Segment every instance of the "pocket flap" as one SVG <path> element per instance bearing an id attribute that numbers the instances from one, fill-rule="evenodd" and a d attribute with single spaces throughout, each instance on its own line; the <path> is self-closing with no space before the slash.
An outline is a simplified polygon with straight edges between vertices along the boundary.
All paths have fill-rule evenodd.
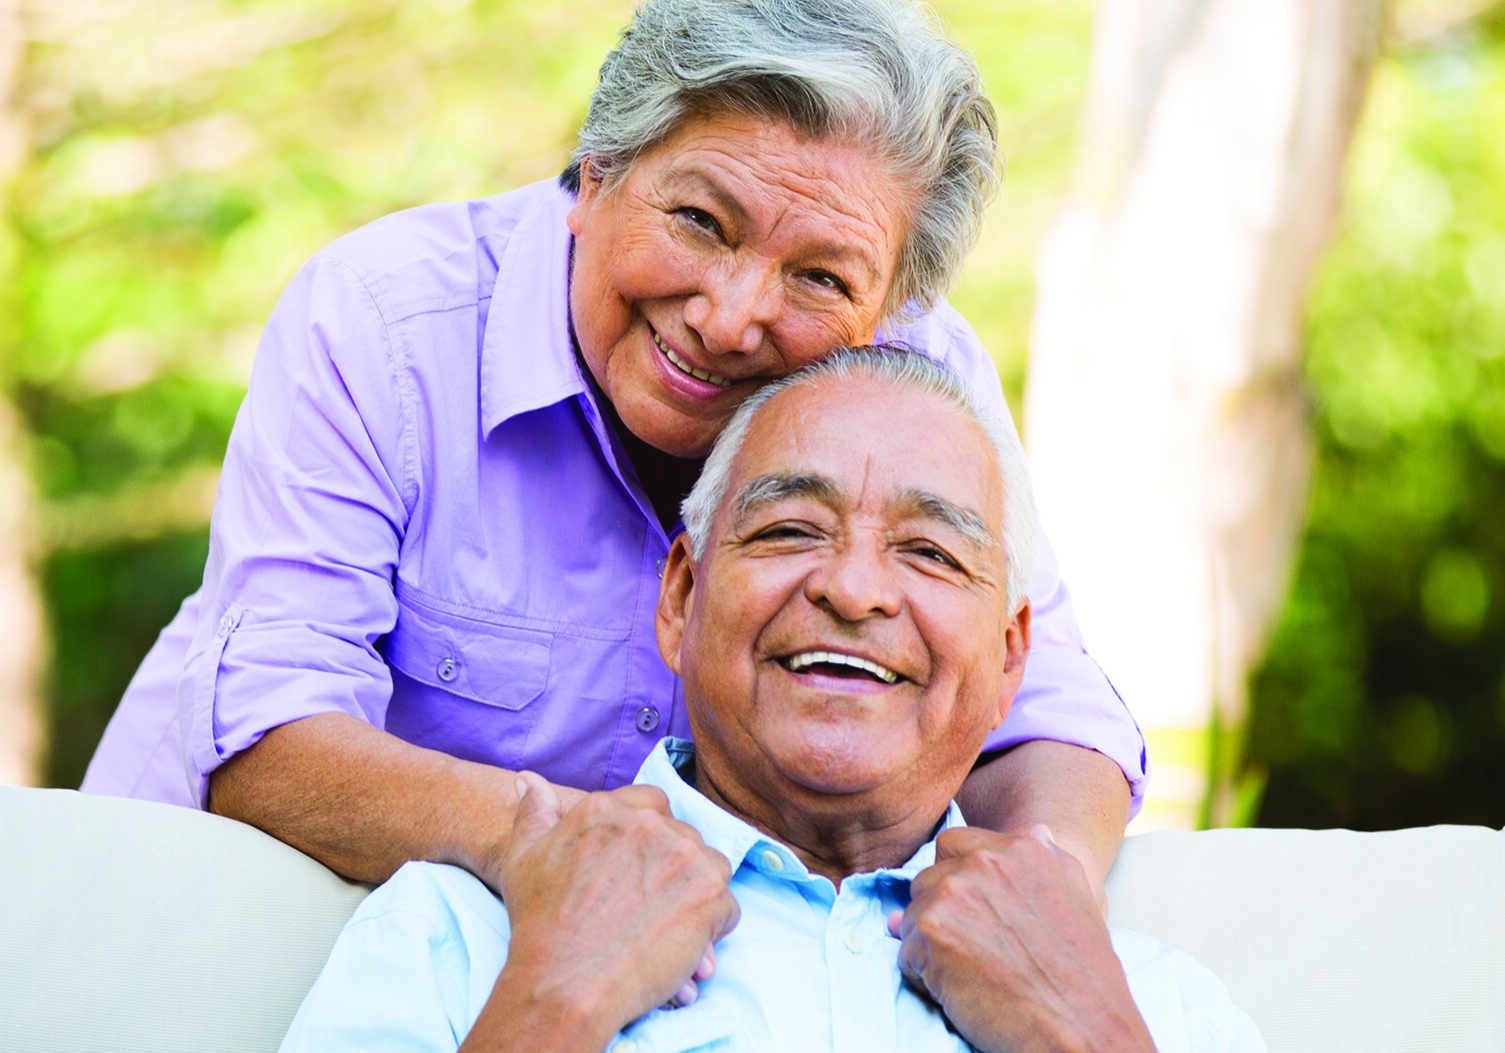
<path id="1" fill-rule="evenodd" d="M 385 657 L 395 667 L 413 679 L 472 700 L 510 710 L 520 709 L 540 695 L 548 681 L 553 638 L 548 632 L 495 624 L 437 611 L 400 600 L 397 625 L 385 641 Z"/>

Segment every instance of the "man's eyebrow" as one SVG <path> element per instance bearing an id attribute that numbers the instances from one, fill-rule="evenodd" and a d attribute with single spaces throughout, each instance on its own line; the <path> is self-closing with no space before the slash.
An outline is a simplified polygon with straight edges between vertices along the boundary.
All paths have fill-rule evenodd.
<path id="1" fill-rule="evenodd" d="M 841 496 L 841 488 L 827 476 L 810 473 L 771 473 L 754 478 L 739 490 L 734 501 L 734 522 L 739 522 L 761 507 L 787 498 L 808 497 L 828 505 L 835 505 Z"/>
<path id="2" fill-rule="evenodd" d="M 961 506 L 930 491 L 921 489 L 906 490 L 901 496 L 898 505 L 918 517 L 937 521 L 957 531 L 979 548 L 991 549 L 998 543 L 981 514 L 971 509 Z"/>

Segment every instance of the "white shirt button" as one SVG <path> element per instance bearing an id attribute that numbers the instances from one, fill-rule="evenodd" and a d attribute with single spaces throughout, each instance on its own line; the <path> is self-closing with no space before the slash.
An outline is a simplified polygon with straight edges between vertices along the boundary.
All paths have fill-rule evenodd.
<path id="1" fill-rule="evenodd" d="M 439 679 L 447 683 L 455 680 L 459 673 L 460 667 L 458 661 L 452 658 L 445 658 L 437 665 L 436 672 Z"/>
<path id="2" fill-rule="evenodd" d="M 861 954 L 863 951 L 863 942 L 859 936 L 854 932 L 850 932 L 845 935 L 843 941 L 848 950 L 855 954 Z"/>
<path id="3" fill-rule="evenodd" d="M 760 860 L 764 868 L 771 871 L 778 872 L 784 869 L 784 861 L 782 857 L 778 852 L 771 848 L 765 848 L 760 855 Z"/>
<path id="4" fill-rule="evenodd" d="M 628 1038 L 623 1038 L 612 1044 L 609 1048 L 609 1053 L 635 1053 L 638 1047 L 638 1045 L 635 1040 Z"/>
<path id="5" fill-rule="evenodd" d="M 227 612 L 220 620 L 217 627 L 217 633 L 221 638 L 229 634 L 234 625 L 234 618 Z"/>

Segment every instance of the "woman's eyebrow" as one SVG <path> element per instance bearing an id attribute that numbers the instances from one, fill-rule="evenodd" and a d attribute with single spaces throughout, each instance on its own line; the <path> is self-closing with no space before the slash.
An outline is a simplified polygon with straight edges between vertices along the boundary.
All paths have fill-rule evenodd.
<path id="1" fill-rule="evenodd" d="M 814 473 L 772 473 L 753 478 L 738 491 L 734 504 L 734 523 L 739 523 L 760 508 L 772 503 L 794 497 L 807 497 L 833 507 L 839 504 L 842 496 L 841 486 L 828 477 Z"/>
<path id="2" fill-rule="evenodd" d="M 683 167 L 671 168 L 666 177 L 670 185 L 688 185 L 709 195 L 719 207 L 727 212 L 736 223 L 745 223 L 748 215 L 737 197 L 724 188 L 717 180 L 694 164 L 688 164 Z"/>

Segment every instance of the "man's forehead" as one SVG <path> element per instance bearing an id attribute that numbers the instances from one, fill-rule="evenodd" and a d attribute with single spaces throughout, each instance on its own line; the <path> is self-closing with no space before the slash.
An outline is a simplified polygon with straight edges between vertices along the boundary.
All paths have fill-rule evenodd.
<path id="1" fill-rule="evenodd" d="M 788 496 L 808 496 L 830 503 L 855 501 L 866 492 L 884 504 L 920 514 L 958 510 L 982 534 L 991 535 L 987 513 L 1002 485 L 996 456 L 979 425 L 958 407 L 934 393 L 870 377 L 830 378 L 782 392 L 759 410 L 750 425 L 724 497 L 735 517 L 753 505 Z"/>

